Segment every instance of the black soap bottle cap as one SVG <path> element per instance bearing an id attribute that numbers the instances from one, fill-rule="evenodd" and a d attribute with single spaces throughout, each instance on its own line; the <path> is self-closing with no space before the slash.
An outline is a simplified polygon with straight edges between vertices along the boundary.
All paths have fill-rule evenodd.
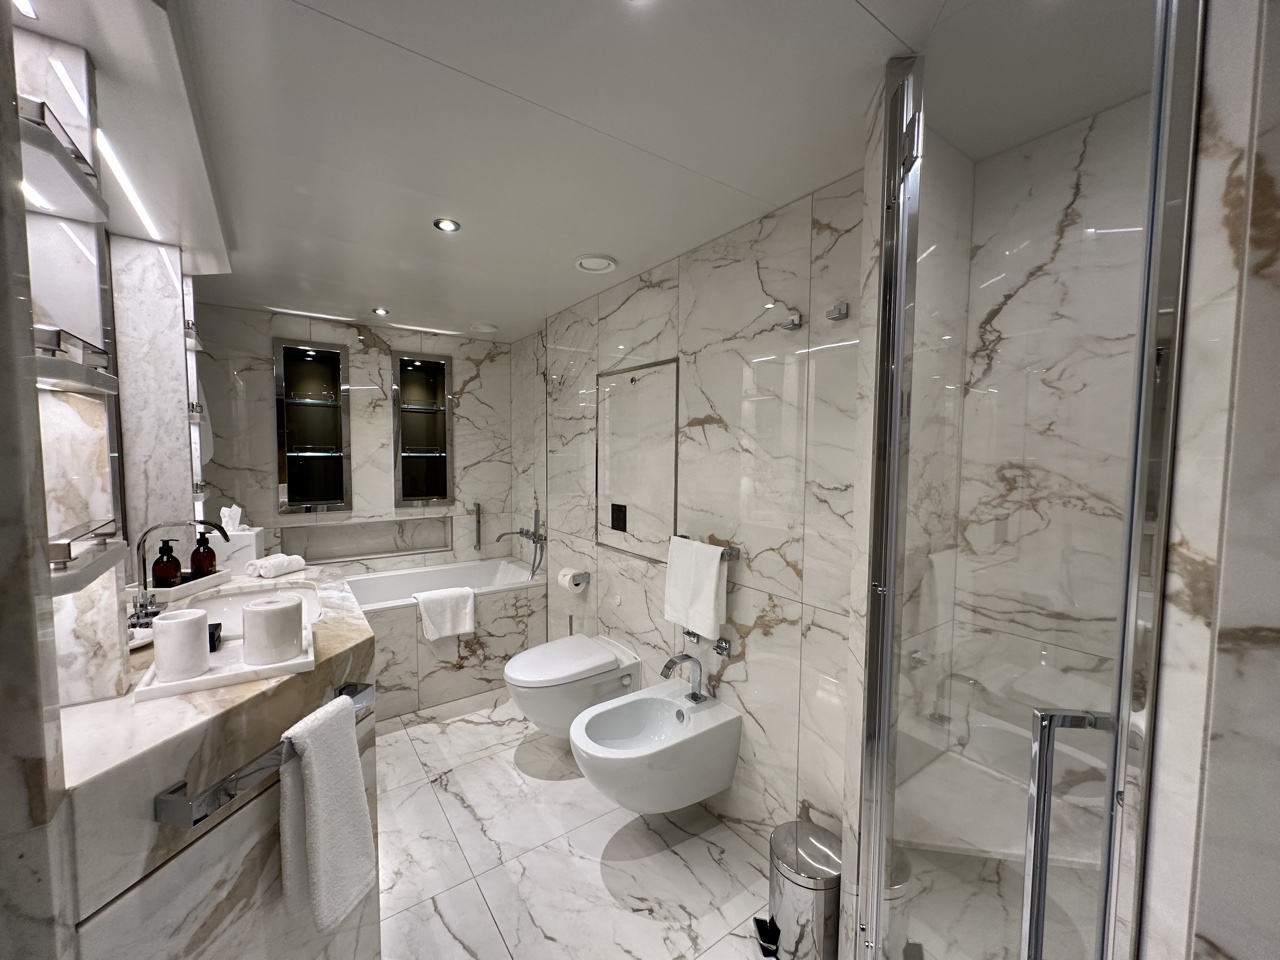
<path id="1" fill-rule="evenodd" d="M 196 543 L 198 547 L 209 547 L 209 542 L 208 533 L 201 531 L 197 536 Z"/>
<path id="2" fill-rule="evenodd" d="M 159 555 L 163 557 L 173 555 L 173 550 L 172 546 L 173 540 L 165 539 L 160 542 Z"/>

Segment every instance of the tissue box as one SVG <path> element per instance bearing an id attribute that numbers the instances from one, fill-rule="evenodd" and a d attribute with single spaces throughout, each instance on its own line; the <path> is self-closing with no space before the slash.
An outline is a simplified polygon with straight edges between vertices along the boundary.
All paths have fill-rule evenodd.
<path id="1" fill-rule="evenodd" d="M 251 560 L 258 559 L 265 555 L 264 538 L 264 528 L 255 527 L 237 531 L 229 531 L 229 541 L 223 541 L 220 536 L 211 535 L 209 541 L 216 553 L 219 570 L 226 570 L 237 575 L 243 573 L 244 564 Z"/>

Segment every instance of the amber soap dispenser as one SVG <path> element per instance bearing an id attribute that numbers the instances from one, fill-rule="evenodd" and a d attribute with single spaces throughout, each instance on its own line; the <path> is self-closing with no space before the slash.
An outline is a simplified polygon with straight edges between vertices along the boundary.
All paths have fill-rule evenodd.
<path id="1" fill-rule="evenodd" d="M 207 533 L 201 532 L 197 538 L 197 544 L 190 557 L 190 573 L 193 580 L 209 576 L 217 572 L 217 554 L 210 546 Z"/>
<path id="2" fill-rule="evenodd" d="M 174 554 L 171 540 L 162 540 L 159 550 L 159 554 L 152 566 L 152 586 L 159 588 L 168 588 L 180 586 L 182 573 L 180 560 Z"/>

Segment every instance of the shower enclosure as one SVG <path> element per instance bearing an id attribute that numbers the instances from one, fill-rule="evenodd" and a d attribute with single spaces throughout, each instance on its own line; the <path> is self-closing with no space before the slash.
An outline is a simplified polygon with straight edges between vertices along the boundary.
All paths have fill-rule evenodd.
<path id="1" fill-rule="evenodd" d="M 1156 641 L 1166 534 L 1168 439 L 1175 408 L 1186 208 L 1197 92 L 1201 12 L 1199 4 L 1161 0 L 1077 0 L 1071 3 L 975 0 L 945 5 L 920 56 L 891 63 L 886 80 L 878 373 L 858 903 L 849 956 L 898 960 L 1075 959 L 1131 956 L 1140 886 Z"/>

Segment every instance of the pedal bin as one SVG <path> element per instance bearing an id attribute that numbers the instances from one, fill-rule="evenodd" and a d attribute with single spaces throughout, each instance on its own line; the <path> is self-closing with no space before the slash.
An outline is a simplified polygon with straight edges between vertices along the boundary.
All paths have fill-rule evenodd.
<path id="1" fill-rule="evenodd" d="M 828 830 L 807 822 L 792 821 L 773 829 L 770 839 L 769 905 L 771 918 L 777 929 L 778 942 L 776 956 L 785 960 L 837 960 L 841 866 L 841 840 Z"/>

